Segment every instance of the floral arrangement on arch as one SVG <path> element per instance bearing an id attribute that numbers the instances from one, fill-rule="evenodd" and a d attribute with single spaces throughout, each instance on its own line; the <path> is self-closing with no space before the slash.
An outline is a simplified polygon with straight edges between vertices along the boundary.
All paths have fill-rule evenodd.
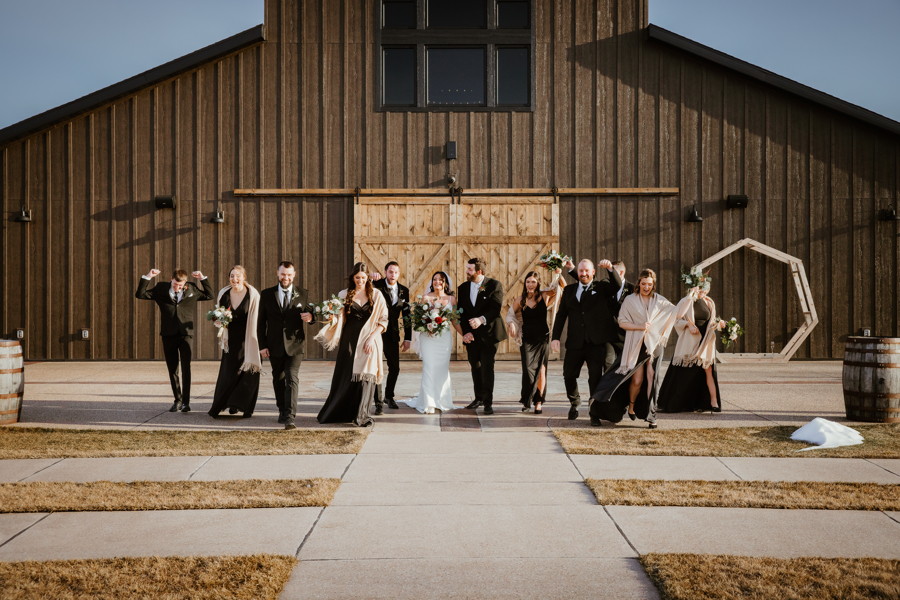
<path id="1" fill-rule="evenodd" d="M 455 309 L 450 305 L 445 306 L 437 299 L 430 301 L 419 296 L 416 301 L 410 303 L 410 315 L 404 318 L 404 326 L 411 327 L 415 331 L 432 336 L 438 336 L 449 329 L 453 323 L 459 320 L 462 314 L 462 308 Z"/>

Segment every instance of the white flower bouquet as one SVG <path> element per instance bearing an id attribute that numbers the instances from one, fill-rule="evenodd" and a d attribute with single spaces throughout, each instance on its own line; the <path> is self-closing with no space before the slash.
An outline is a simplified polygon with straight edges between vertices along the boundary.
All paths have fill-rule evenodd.
<path id="1" fill-rule="evenodd" d="M 310 305 L 309 311 L 313 314 L 316 321 L 330 324 L 335 322 L 344 305 L 344 301 L 333 294 L 332 298 L 321 303 Z"/>
<path id="2" fill-rule="evenodd" d="M 698 266 L 694 266 L 689 271 L 685 272 L 684 267 L 682 267 L 681 278 L 687 288 L 699 287 L 702 291 L 704 288 L 708 290 L 708 285 L 709 273 L 703 273 L 701 268 Z"/>
<path id="3" fill-rule="evenodd" d="M 736 342 L 739 336 L 743 335 L 745 331 L 738 323 L 734 317 L 728 321 L 720 321 L 719 326 L 720 329 L 724 329 L 724 333 L 721 338 L 722 343 L 724 344 L 725 348 L 729 348 L 732 344 Z M 724 324 L 724 328 L 720 327 L 723 322 Z"/>
<path id="4" fill-rule="evenodd" d="M 404 326 L 411 326 L 415 331 L 432 336 L 438 336 L 449 329 L 453 323 L 461 319 L 462 309 L 455 309 L 450 305 L 445 306 L 437 300 L 432 301 L 424 300 L 419 296 L 416 301 L 410 303 L 410 315 L 404 318 Z"/>
<path id="5" fill-rule="evenodd" d="M 232 311 L 228 308 L 221 306 L 207 312 L 206 318 L 213 321 L 215 326 L 218 330 L 217 338 L 222 336 L 232 320 Z"/>
<path id="6" fill-rule="evenodd" d="M 554 250 L 548 253 L 540 256 L 540 266 L 548 270 L 553 271 L 557 269 L 561 269 L 572 257 L 562 255 Z"/>

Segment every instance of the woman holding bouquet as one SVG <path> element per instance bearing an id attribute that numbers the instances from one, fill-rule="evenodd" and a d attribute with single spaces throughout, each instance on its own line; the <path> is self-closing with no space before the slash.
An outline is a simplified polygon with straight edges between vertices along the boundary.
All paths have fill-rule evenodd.
<path id="1" fill-rule="evenodd" d="M 558 299 L 565 284 L 561 276 L 561 268 L 555 268 L 554 279 L 550 286 L 540 289 L 538 272 L 532 271 L 526 274 L 522 294 L 514 300 L 506 315 L 507 328 L 510 336 L 519 345 L 522 363 L 522 386 L 520 402 L 523 406 L 522 411 L 526 411 L 533 405 L 535 414 L 542 414 L 542 405 L 546 397 L 546 371 L 549 358 L 549 338 L 558 305 Z"/>
<path id="2" fill-rule="evenodd" d="M 698 281 L 699 289 L 686 314 L 674 323 L 679 337 L 673 358 L 660 389 L 659 398 L 659 408 L 661 412 L 721 411 L 720 397 L 716 369 L 716 333 L 725 327 L 725 322 L 718 318 L 714 302 L 707 296 L 712 279 L 707 275 L 701 275 Z"/>
<path id="3" fill-rule="evenodd" d="M 257 329 L 259 301 L 260 296 L 257 290 L 246 282 L 246 272 L 243 266 L 235 265 L 230 272 L 229 278 L 230 284 L 220 291 L 215 306 L 230 309 L 232 319 L 224 329 L 219 337 L 219 344 L 223 351 L 215 391 L 213 404 L 208 414 L 214 418 L 227 407 L 232 415 L 241 410 L 243 418 L 249 418 L 253 413 L 258 397 L 261 367 L 261 360 Z"/>
<path id="4" fill-rule="evenodd" d="M 645 268 L 639 276 L 637 285 L 639 292 L 630 295 L 623 301 L 618 318 L 620 327 L 627 332 L 621 357 L 601 379 L 593 393 L 590 413 L 592 425 L 601 425 L 601 419 L 617 423 L 627 414 L 631 420 L 642 419 L 648 422 L 650 430 L 656 428 L 656 402 L 660 383 L 655 376 L 661 366 L 663 351 L 676 320 L 683 317 L 690 308 L 697 292 L 696 287 L 676 306 L 656 292 L 656 272 Z"/>
<path id="5" fill-rule="evenodd" d="M 462 336 L 461 326 L 455 321 L 456 298 L 452 293 L 452 282 L 446 273 L 440 271 L 434 274 L 428 293 L 422 297 L 422 302 L 415 306 L 411 318 L 415 321 L 422 308 L 430 322 L 424 325 L 413 323 L 413 346 L 422 360 L 422 378 L 418 395 L 403 402 L 423 414 L 433 414 L 436 410 L 445 411 L 459 408 L 453 404 L 449 365 L 453 347 L 451 326 Z"/>
<path id="6" fill-rule="evenodd" d="M 317 417 L 319 423 L 352 423 L 361 427 L 371 426 L 374 422 L 371 416 L 371 410 L 377 385 L 381 383 L 383 377 L 382 346 L 382 334 L 388 326 L 388 309 L 382 293 L 374 291 L 366 263 L 360 262 L 355 264 L 350 274 L 347 289 L 342 290 L 337 296 L 343 301 L 343 309 L 314 338 L 327 350 L 338 349 L 330 393 Z"/>

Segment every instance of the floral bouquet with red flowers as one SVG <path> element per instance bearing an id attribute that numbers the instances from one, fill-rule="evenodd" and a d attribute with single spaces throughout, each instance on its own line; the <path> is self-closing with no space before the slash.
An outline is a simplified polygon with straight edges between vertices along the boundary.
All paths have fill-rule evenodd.
<path id="1" fill-rule="evenodd" d="M 435 337 L 439 336 L 450 328 L 452 324 L 461 318 L 462 309 L 455 309 L 450 305 L 445 306 L 437 300 L 430 301 L 419 296 L 416 301 L 410 303 L 410 315 L 404 318 L 404 323 L 407 327 L 411 326 L 414 331 Z"/>
<path id="2" fill-rule="evenodd" d="M 567 262 L 571 260 L 571 257 L 559 253 L 555 251 L 551 251 L 551 252 L 541 255 L 539 262 L 540 266 L 548 270 L 553 271 L 563 268 Z"/>

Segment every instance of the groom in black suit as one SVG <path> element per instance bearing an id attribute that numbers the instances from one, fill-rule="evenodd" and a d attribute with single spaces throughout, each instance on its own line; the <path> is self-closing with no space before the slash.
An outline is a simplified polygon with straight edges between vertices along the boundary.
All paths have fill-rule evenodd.
<path id="1" fill-rule="evenodd" d="M 468 359 L 471 367 L 475 394 L 475 399 L 465 408 L 473 409 L 483 405 L 485 415 L 493 414 L 492 401 L 494 382 L 494 362 L 500 341 L 507 339 L 506 329 L 500 315 L 503 301 L 503 288 L 498 280 L 487 278 L 484 274 L 485 265 L 480 258 L 472 258 L 467 262 L 466 273 L 468 281 L 459 286 L 457 304 L 463 310 L 460 325 L 464 334 L 463 341 L 466 345 Z"/>
<path id="2" fill-rule="evenodd" d="M 405 318 L 410 315 L 409 294 L 408 288 L 399 283 L 400 267 L 396 261 L 390 261 L 385 266 L 385 278 L 376 280 L 374 284 L 374 288 L 381 291 L 388 307 L 388 327 L 382 334 L 384 356 L 387 362 L 388 372 L 385 384 L 377 386 L 375 393 L 376 416 L 383 414 L 383 404 L 392 409 L 399 409 L 394 399 L 395 387 L 399 375 L 400 361 L 400 316 Z M 410 350 L 412 328 L 403 326 L 404 332 L 403 351 Z"/>
<path id="3" fill-rule="evenodd" d="M 296 411 L 299 387 L 299 371 L 304 351 L 305 330 L 303 324 L 312 322 L 312 314 L 306 310 L 308 299 L 308 290 L 293 284 L 296 272 L 292 262 L 282 261 L 277 269 L 278 285 L 262 290 L 260 296 L 257 329 L 261 357 L 268 358 L 272 367 L 273 385 L 279 414 L 278 423 L 284 424 L 286 430 L 295 429 Z"/>
<path id="4" fill-rule="evenodd" d="M 135 295 L 138 299 L 155 301 L 159 308 L 161 320 L 160 334 L 163 344 L 164 354 L 175 401 L 168 412 L 190 412 L 191 370 L 190 366 L 192 353 L 190 343 L 193 333 L 195 307 L 197 302 L 214 299 L 213 292 L 207 278 L 199 271 L 193 271 L 192 276 L 202 283 L 202 290 L 196 285 L 187 281 L 188 275 L 186 271 L 179 269 L 174 272 L 169 284 L 159 283 L 148 291 L 149 282 L 161 272 L 153 268 L 147 275 L 142 276 Z M 181 381 L 178 374 L 179 363 L 181 367 Z"/>
<path id="5" fill-rule="evenodd" d="M 577 270 L 578 284 L 566 286 L 563 292 L 552 334 L 551 348 L 554 352 L 559 351 L 561 336 L 567 320 L 568 324 L 563 374 L 566 392 L 571 405 L 568 415 L 569 420 L 577 419 L 580 400 L 577 381 L 584 363 L 588 366 L 590 391 L 594 390 L 601 377 L 615 362 L 619 345 L 619 328 L 610 305 L 610 300 L 622 285 L 621 279 L 608 260 L 599 262 L 602 274 L 598 280 L 594 280 L 596 273 L 592 262 L 585 259 L 580 262 Z"/>

